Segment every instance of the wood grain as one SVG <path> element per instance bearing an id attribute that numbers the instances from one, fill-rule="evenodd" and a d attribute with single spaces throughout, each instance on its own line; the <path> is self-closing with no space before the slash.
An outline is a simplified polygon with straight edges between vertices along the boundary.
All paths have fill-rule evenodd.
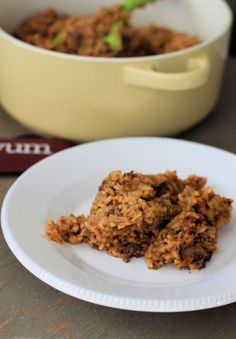
<path id="1" fill-rule="evenodd" d="M 0 338 L 76 338 L 85 339 L 89 338 L 100 339 L 133 339 L 137 338 L 154 339 L 168 339 L 175 338 L 184 339 L 194 338 L 198 339 L 221 338 L 235 338 L 236 328 L 235 316 L 236 312 L 236 303 L 216 309 L 195 312 L 164 314 L 133 312 L 112 309 L 87 303 L 61 293 L 48 286 L 36 278 L 30 273 L 17 261 L 8 248 L 0 231 Z M 236 121 L 236 104 L 235 99 L 236 77 L 236 60 L 231 60 L 228 66 L 227 73 L 221 99 L 216 109 L 206 120 L 196 127 L 181 135 L 182 138 L 212 145 L 226 149 L 236 153 L 236 139 L 235 135 Z M 3 113 L 0 116 L 0 137 L 17 134 L 24 130 Z M 16 177 L 2 176 L 0 180 L 0 205 L 7 190 L 14 181 Z"/>

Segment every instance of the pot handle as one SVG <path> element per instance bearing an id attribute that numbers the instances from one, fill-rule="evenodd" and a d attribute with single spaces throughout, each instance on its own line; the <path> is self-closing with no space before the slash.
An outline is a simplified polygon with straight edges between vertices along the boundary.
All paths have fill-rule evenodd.
<path id="1" fill-rule="evenodd" d="M 189 90 L 197 88 L 203 86 L 208 80 L 210 72 L 210 62 L 208 57 L 205 53 L 192 57 L 187 60 L 187 71 L 183 72 L 170 73 L 158 71 L 156 66 L 148 65 L 137 66 L 134 64 L 125 66 L 124 71 L 124 80 L 126 84 L 140 87 L 144 87 L 154 89 L 170 91 L 178 91 Z"/>

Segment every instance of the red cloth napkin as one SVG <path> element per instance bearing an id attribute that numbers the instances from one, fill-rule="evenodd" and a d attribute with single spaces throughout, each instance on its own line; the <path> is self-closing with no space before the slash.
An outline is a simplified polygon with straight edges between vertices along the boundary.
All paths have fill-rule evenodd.
<path id="1" fill-rule="evenodd" d="M 70 147 L 73 145 L 70 141 L 62 139 L 52 138 L 28 137 L 21 137 L 23 138 L 11 139 L 0 139 L 0 174 L 15 173 L 19 173 L 23 172 L 34 164 L 43 159 L 57 152 Z"/>

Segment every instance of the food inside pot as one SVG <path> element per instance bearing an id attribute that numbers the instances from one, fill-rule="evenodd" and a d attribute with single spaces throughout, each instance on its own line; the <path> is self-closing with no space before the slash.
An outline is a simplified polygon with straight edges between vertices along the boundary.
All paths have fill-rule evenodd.
<path id="1" fill-rule="evenodd" d="M 155 55 L 177 51 L 191 47 L 199 43 L 199 38 L 185 33 L 173 31 L 167 28 L 160 27 L 154 24 L 143 27 L 134 26 L 131 21 L 133 11 L 138 7 L 142 7 L 153 0 L 125 0 L 123 4 L 97 10 L 93 15 L 83 16 L 78 16 L 62 14 L 53 9 L 48 9 L 41 13 L 27 19 L 17 28 L 14 34 L 19 39 L 31 44 L 39 47 L 64 53 L 87 56 L 106 57 L 134 57 Z"/>

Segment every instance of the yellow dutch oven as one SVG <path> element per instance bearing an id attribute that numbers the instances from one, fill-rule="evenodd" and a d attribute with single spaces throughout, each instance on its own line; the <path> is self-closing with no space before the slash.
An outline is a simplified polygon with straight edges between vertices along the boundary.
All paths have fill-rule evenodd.
<path id="1" fill-rule="evenodd" d="M 100 7 L 112 5 L 120 0 L 91 0 L 87 1 L 71 0 L 42 0 L 38 1 L 26 0 L 0 0 L 0 101 L 4 108 L 16 119 L 29 128 L 39 133 L 53 135 L 81 141 L 85 141 L 113 137 L 144 135 L 172 135 L 193 125 L 202 119 L 212 110 L 218 98 L 228 47 L 232 17 L 230 9 L 223 0 L 166 0 L 136 12 L 134 16 L 134 23 L 138 25 L 153 23 L 197 35 L 202 39 L 202 43 L 186 50 L 157 56 L 112 59 L 74 56 L 40 49 L 17 40 L 10 34 L 23 19 L 48 7 L 53 7 L 63 12 L 81 15 L 91 13 Z"/>

